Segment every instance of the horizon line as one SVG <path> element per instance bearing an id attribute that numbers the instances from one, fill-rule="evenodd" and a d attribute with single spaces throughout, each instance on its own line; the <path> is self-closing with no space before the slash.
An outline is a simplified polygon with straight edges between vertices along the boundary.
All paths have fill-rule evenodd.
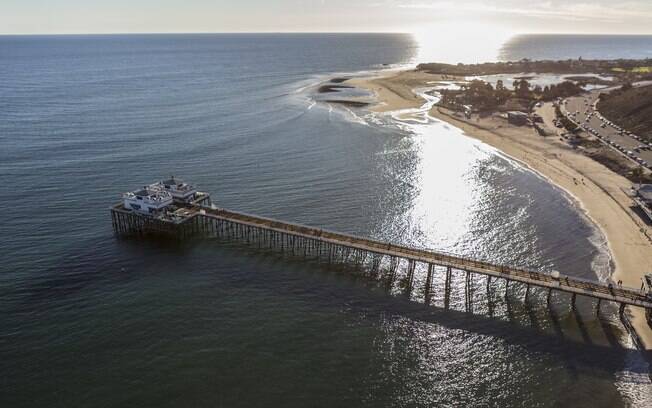
<path id="1" fill-rule="evenodd" d="M 248 35 L 267 34 L 294 34 L 299 35 L 304 34 L 351 34 L 361 35 L 368 34 L 394 34 L 413 35 L 414 33 L 407 31 L 199 31 L 195 32 L 191 31 L 174 31 L 162 32 L 153 31 L 151 32 L 86 32 L 82 33 L 72 32 L 68 33 L 64 32 L 56 33 L 0 33 L 1 37 L 16 36 L 91 36 L 120 35 L 203 35 L 226 34 Z M 563 35 L 586 36 L 652 36 L 652 33 L 582 33 L 566 32 L 516 32 L 511 36 L 526 35 L 547 35 L 554 36 Z"/>

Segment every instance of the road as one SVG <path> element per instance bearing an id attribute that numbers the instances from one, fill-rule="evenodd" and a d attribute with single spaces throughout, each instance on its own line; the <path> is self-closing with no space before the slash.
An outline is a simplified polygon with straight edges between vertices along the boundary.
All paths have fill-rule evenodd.
<path id="1" fill-rule="evenodd" d="M 562 113 L 575 123 L 580 126 L 587 132 L 595 136 L 605 144 L 625 157 L 634 163 L 652 170 L 652 143 L 648 145 L 641 141 L 637 140 L 635 135 L 629 135 L 601 116 L 599 112 L 595 109 L 600 93 L 605 90 L 596 90 L 580 96 L 567 98 L 566 100 L 562 101 L 561 108 Z"/>

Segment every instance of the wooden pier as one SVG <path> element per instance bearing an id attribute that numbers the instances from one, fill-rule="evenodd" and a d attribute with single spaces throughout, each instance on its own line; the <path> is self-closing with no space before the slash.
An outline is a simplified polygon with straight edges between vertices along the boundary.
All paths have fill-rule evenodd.
<path id="1" fill-rule="evenodd" d="M 396 280 L 400 262 L 407 262 L 407 291 L 413 291 L 414 275 L 417 264 L 423 264 L 427 274 L 423 291 L 427 303 L 432 293 L 433 275 L 437 273 L 436 266 L 446 271 L 445 287 L 448 294 L 453 271 L 465 272 L 467 289 L 474 273 L 486 276 L 488 286 L 492 278 L 505 279 L 507 284 L 517 282 L 526 285 L 526 300 L 532 286 L 546 289 L 548 303 L 554 291 L 570 293 L 573 308 L 577 294 L 597 299 L 598 314 L 603 300 L 619 303 L 621 315 L 626 305 L 645 308 L 649 316 L 652 309 L 652 295 L 636 289 L 609 285 L 595 281 L 496 264 L 436 251 L 414 248 L 330 231 L 219 208 L 214 208 L 200 204 L 206 201 L 197 200 L 181 207 L 164 217 L 148 217 L 125 209 L 121 203 L 111 208 L 114 231 L 120 235 L 138 235 L 159 234 L 182 238 L 196 236 L 235 239 L 260 247 L 276 249 L 298 256 L 315 257 L 332 262 L 347 263 L 361 267 L 376 275 L 383 271 L 390 285 Z M 467 292 L 467 299 L 470 303 L 470 296 Z"/>

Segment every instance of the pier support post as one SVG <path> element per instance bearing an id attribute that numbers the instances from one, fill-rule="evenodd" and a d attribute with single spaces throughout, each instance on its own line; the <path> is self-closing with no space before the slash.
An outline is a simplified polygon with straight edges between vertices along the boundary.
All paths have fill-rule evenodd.
<path id="1" fill-rule="evenodd" d="M 434 266 L 433 264 L 428 264 L 428 270 L 426 279 L 425 292 L 425 302 L 428 304 L 430 301 L 430 296 L 432 284 L 432 277 Z"/>
<path id="2" fill-rule="evenodd" d="M 596 314 L 599 315 L 600 313 L 601 303 L 602 299 L 600 298 L 598 298 L 598 301 L 596 307 Z"/>
<path id="3" fill-rule="evenodd" d="M 530 287 L 529 283 L 527 284 L 526 285 L 526 290 L 524 298 L 524 301 L 527 302 L 528 300 L 529 293 L 530 289 Z"/>
<path id="4" fill-rule="evenodd" d="M 395 278 L 396 272 L 398 268 L 400 261 L 396 256 L 392 256 L 390 260 L 390 275 L 388 285 L 390 288 Z"/>
<path id="5" fill-rule="evenodd" d="M 408 281 L 407 292 L 408 296 L 409 296 L 412 290 L 414 274 L 416 263 L 414 260 L 409 260 L 408 265 Z"/>
<path id="6" fill-rule="evenodd" d="M 548 292 L 546 300 L 547 304 L 549 305 L 551 300 L 552 288 L 550 288 L 549 287 Z"/>
<path id="7" fill-rule="evenodd" d="M 378 273 L 382 259 L 382 255 L 381 255 L 374 253 L 372 254 L 371 269 L 371 270 L 374 275 Z"/>
<path id="8" fill-rule="evenodd" d="M 452 268 L 448 266 L 446 272 L 445 285 L 444 304 L 444 308 L 447 309 L 449 308 L 450 294 L 450 290 L 452 275 Z"/>
<path id="9" fill-rule="evenodd" d="M 619 309 L 619 315 L 622 317 L 624 315 L 625 307 L 626 305 L 623 303 L 621 303 Z"/>
<path id="10" fill-rule="evenodd" d="M 467 310 L 471 312 L 472 312 L 473 306 L 473 289 L 472 280 L 473 276 L 471 272 L 467 270 L 466 273 L 466 289 L 465 287 L 466 296 Z"/>
<path id="11" fill-rule="evenodd" d="M 576 305 L 576 293 L 573 293 L 572 295 L 571 302 L 572 308 L 575 309 Z"/>
<path id="12" fill-rule="evenodd" d="M 508 295 L 509 282 L 510 282 L 507 278 L 506 281 L 505 291 L 504 296 L 506 300 Z"/>

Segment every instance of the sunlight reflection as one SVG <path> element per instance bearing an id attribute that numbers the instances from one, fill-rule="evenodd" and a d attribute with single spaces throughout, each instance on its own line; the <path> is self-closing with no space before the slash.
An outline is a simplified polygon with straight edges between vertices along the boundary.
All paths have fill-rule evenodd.
<path id="1" fill-rule="evenodd" d="M 454 128 L 442 129 L 449 126 L 443 123 L 432 123 L 426 125 L 416 124 L 411 127 L 423 158 L 419 167 L 420 193 L 416 199 L 412 213 L 414 223 L 421 226 L 422 239 L 427 246 L 442 248 L 453 250 L 463 241 L 466 233 L 470 230 L 475 208 L 482 195 L 481 187 L 474 178 L 472 169 L 477 163 L 490 157 L 491 153 L 481 150 L 478 142 L 462 136 L 461 132 Z M 431 214 L 437 208 L 438 214 Z M 452 154 L 446 154 L 447 150 Z"/>
<path id="2" fill-rule="evenodd" d="M 428 62 L 467 63 L 493 61 L 497 60 L 499 49 L 515 33 L 502 27 L 484 23 L 462 22 L 436 24 L 422 27 L 414 31 L 414 35 L 419 44 L 419 54 L 417 58 L 417 62 Z"/>

